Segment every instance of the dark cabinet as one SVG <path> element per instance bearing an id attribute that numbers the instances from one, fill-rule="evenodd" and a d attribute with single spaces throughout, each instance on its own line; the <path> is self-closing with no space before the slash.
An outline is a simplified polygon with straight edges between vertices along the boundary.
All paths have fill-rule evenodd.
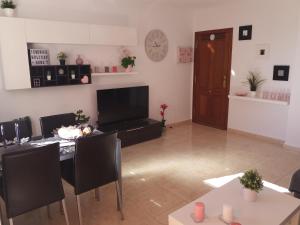
<path id="1" fill-rule="evenodd" d="M 32 88 L 47 87 L 52 86 L 73 85 L 92 84 L 91 76 L 91 72 L 90 65 L 68 65 L 64 66 L 58 65 L 48 65 L 44 66 L 30 66 L 31 86 Z"/>

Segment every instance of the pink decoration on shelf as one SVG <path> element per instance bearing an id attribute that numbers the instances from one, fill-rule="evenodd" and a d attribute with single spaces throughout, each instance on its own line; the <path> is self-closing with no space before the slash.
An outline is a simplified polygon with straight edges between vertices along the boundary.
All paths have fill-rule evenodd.
<path id="1" fill-rule="evenodd" d="M 204 203 L 200 202 L 198 202 L 195 204 L 194 213 L 194 218 L 196 222 L 202 222 L 204 220 L 205 216 L 205 207 Z"/>
<path id="2" fill-rule="evenodd" d="M 178 63 L 191 63 L 193 59 L 192 54 L 193 56 L 193 48 L 191 47 L 178 47 Z"/>
<path id="3" fill-rule="evenodd" d="M 89 77 L 86 75 L 85 74 L 81 80 L 81 83 L 84 84 L 90 83 L 89 82 Z"/>
<path id="4" fill-rule="evenodd" d="M 115 73 L 117 72 L 117 66 L 112 66 L 112 72 Z"/>

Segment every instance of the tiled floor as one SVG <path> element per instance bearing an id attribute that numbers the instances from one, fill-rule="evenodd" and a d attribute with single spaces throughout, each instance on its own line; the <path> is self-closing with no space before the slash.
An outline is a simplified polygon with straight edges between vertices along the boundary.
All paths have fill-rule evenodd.
<path id="1" fill-rule="evenodd" d="M 211 188 L 202 182 L 206 179 L 234 174 L 252 168 L 257 168 L 265 180 L 282 186 L 287 187 L 292 173 L 300 167 L 300 152 L 287 150 L 276 144 L 241 135 L 218 130 L 190 123 L 186 123 L 172 128 L 168 128 L 162 138 L 123 149 L 123 169 L 124 203 L 125 221 L 120 221 L 116 206 L 115 185 L 109 185 L 101 189 L 101 201 L 97 202 L 94 198 L 94 191 L 81 195 L 84 225 L 154 225 L 167 224 L 167 215 L 171 212 L 189 202 L 211 190 Z M 48 220 L 45 208 L 27 214 L 16 218 L 15 224 L 38 225 L 46 224 L 57 225 L 65 224 L 64 218 L 59 212 L 58 203 L 51 206 L 53 219 Z M 71 186 L 65 185 L 67 207 L 70 215 L 71 225 L 78 224 L 78 220 L 74 195 Z"/>

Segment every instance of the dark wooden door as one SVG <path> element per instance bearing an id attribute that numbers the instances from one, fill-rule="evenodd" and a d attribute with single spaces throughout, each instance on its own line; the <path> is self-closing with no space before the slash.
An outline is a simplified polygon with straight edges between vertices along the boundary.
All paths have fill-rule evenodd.
<path id="1" fill-rule="evenodd" d="M 232 43 L 232 39 L 233 29 L 227 29 L 199 32 L 195 32 L 195 45 L 194 68 L 193 93 L 193 122 L 221 129 L 227 129 L 228 113 L 228 98 L 230 83 L 231 65 Z"/>

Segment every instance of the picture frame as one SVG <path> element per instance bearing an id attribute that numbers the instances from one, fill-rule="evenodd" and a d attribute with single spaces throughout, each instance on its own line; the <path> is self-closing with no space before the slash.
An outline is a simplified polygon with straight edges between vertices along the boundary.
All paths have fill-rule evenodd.
<path id="1" fill-rule="evenodd" d="M 245 26 L 240 26 L 239 29 L 239 39 L 240 41 L 247 40 L 251 40 L 252 38 L 252 25 L 247 25 Z"/>
<path id="2" fill-rule="evenodd" d="M 256 54 L 257 58 L 262 59 L 268 59 L 270 56 L 270 45 L 268 44 L 259 44 L 257 45 L 256 46 Z"/>
<path id="3" fill-rule="evenodd" d="M 193 48 L 191 47 L 185 47 L 179 46 L 177 49 L 177 63 L 191 63 L 193 60 Z"/>
<path id="4" fill-rule="evenodd" d="M 275 65 L 274 67 L 273 76 L 273 80 L 282 81 L 287 81 L 289 80 L 289 76 L 290 66 L 288 65 Z"/>
<path id="5" fill-rule="evenodd" d="M 36 66 L 49 65 L 50 63 L 49 55 L 49 51 L 46 49 L 29 49 L 30 60 L 31 66 Z"/>

